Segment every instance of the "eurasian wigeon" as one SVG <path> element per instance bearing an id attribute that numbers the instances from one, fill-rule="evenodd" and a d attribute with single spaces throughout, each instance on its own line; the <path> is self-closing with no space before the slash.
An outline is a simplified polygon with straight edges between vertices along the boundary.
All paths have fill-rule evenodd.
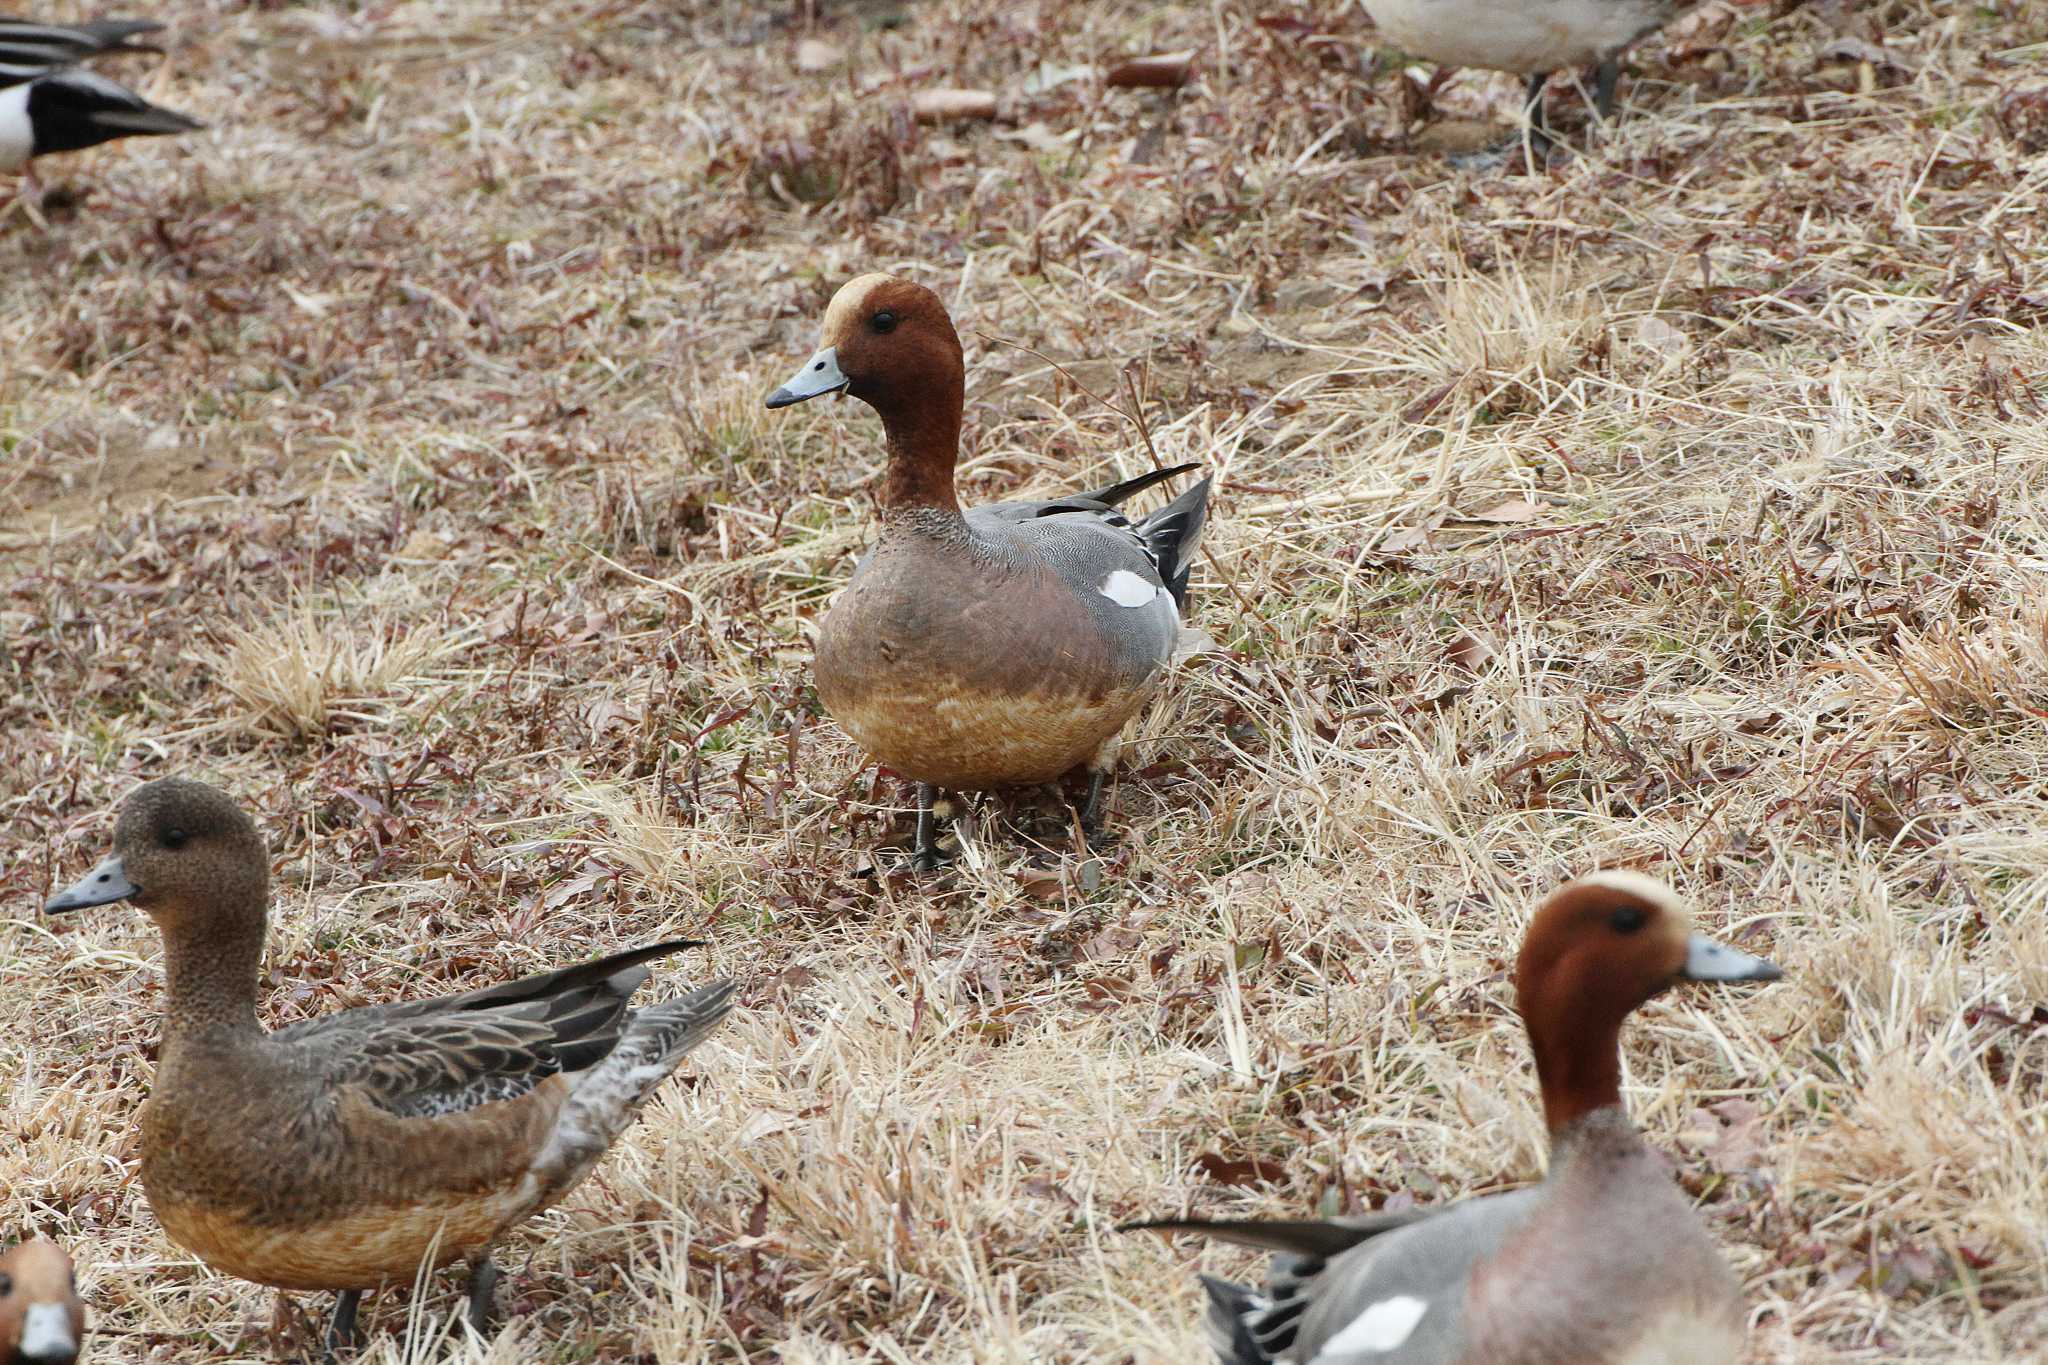
<path id="1" fill-rule="evenodd" d="M 0 1254 L 0 1365 L 69 1365 L 77 1359 L 84 1339 L 84 1306 L 78 1295 L 72 1258 L 53 1242 L 34 1237 Z"/>
<path id="2" fill-rule="evenodd" d="M 111 856 L 45 906 L 49 914 L 131 899 L 154 920 L 164 938 L 167 984 L 164 1038 L 151 1095 L 142 1113 L 142 1179 L 154 1212 L 171 1239 L 226 1273 L 285 1290 L 343 1290 L 328 1331 L 329 1348 L 352 1338 L 361 1290 L 412 1279 L 425 1263 L 470 1262 L 469 1320 L 482 1328 L 497 1275 L 489 1251 L 505 1230 L 558 1201 L 584 1178 L 655 1088 L 729 1011 L 735 986 L 723 981 L 638 1011 L 626 1002 L 650 974 L 644 964 L 693 944 L 669 941 L 460 995 L 355 1008 L 266 1033 L 256 1017 L 259 966 L 266 935 L 269 862 L 257 826 L 226 794 L 199 782 L 170 777 L 141 786 L 122 803 Z"/>
<path id="3" fill-rule="evenodd" d="M 1739 1286 L 1660 1156 L 1641 1141 L 1620 1103 L 1619 1031 L 1631 1011 L 1678 981 L 1743 982 L 1776 980 L 1778 967 L 1695 933 L 1683 903 L 1663 884 L 1639 874 L 1610 870 L 1567 884 L 1545 900 L 1528 927 L 1516 970 L 1517 992 L 1540 1082 L 1551 1147 L 1550 1171 L 1539 1186 L 1435 1209 L 1300 1223 L 1165 1221 L 1133 1226 L 1201 1234 L 1278 1253 L 1263 1292 L 1207 1276 L 1209 1337 L 1222 1365 L 1559 1365 L 1727 1365 L 1741 1355 L 1745 1317 Z"/>
<path id="4" fill-rule="evenodd" d="M 1091 774 L 1082 827 L 1092 832 L 1123 728 L 1154 693 L 1181 643 L 1191 561 L 1206 518 L 1210 481 L 1205 478 L 1157 511 L 1133 522 L 1117 506 L 1148 487 L 1197 467 L 1185 464 L 1062 498 L 961 508 L 954 489 L 966 382 L 962 349 L 948 312 L 934 292 L 905 278 L 869 273 L 844 284 L 825 311 L 821 349 L 765 401 L 773 409 L 840 391 L 869 404 L 881 417 L 887 445 L 879 538 L 826 616 L 818 634 L 815 677 L 819 697 L 834 719 L 875 759 L 918 783 L 917 865 L 928 869 L 938 859 L 931 810 L 936 789 L 973 790 L 1053 782 L 1079 767 Z"/>
<path id="5" fill-rule="evenodd" d="M 1683 0 L 1364 0 L 1378 28 L 1405 52 L 1442 65 L 1500 70 L 1524 77 L 1533 143 L 1546 152 L 1552 141 L 1543 115 L 1542 94 L 1550 72 L 1595 65 L 1595 104 L 1603 118 L 1611 114 L 1621 52 L 1633 42 L 1670 21 Z"/>

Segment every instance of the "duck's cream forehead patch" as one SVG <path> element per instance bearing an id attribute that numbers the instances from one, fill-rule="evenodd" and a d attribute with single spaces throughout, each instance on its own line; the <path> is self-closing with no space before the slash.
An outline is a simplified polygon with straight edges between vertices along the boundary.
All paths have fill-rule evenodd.
<path id="1" fill-rule="evenodd" d="M 879 272 L 871 272 L 850 280 L 837 291 L 828 306 L 823 319 L 822 333 L 828 345 L 858 324 L 867 311 L 867 301 L 874 291 L 890 283 L 895 277 Z"/>
<path id="2" fill-rule="evenodd" d="M 1656 907 L 1672 917 L 1681 925 L 1690 924 L 1690 915 L 1684 901 L 1663 882 L 1644 874 L 1628 870 L 1614 869 L 1591 873 L 1579 879 L 1574 885 L 1603 887 L 1632 897 Z"/>
<path id="3" fill-rule="evenodd" d="M 1371 1304 L 1322 1347 L 1309 1365 L 1327 1365 L 1356 1355 L 1391 1352 L 1405 1343 L 1428 1311 L 1428 1301 L 1413 1296 L 1399 1295 Z"/>
<path id="4" fill-rule="evenodd" d="M 1100 594 L 1120 606 L 1128 608 L 1142 607 L 1152 603 L 1160 589 L 1141 576 L 1128 570 L 1118 569 L 1109 574 L 1098 589 Z"/>

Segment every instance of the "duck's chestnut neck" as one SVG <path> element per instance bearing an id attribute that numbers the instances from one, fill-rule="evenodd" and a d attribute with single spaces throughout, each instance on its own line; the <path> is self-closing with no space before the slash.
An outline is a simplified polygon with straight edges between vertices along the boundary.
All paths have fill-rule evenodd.
<path id="1" fill-rule="evenodd" d="M 1534 1017 L 1529 1020 L 1530 1038 L 1542 1093 L 1547 1128 L 1554 1143 L 1589 1114 L 1621 1105 L 1619 1036 L 1624 1014 L 1618 1018 L 1598 1018 L 1585 1015 L 1560 1022 L 1564 1027 L 1539 1028 Z"/>
<path id="2" fill-rule="evenodd" d="M 949 375 L 925 377 L 915 384 L 866 398 L 882 417 L 889 458 L 878 498 L 885 520 L 898 513 L 930 514 L 933 510 L 956 518 L 961 514 L 953 477 L 959 451 L 965 378 L 958 370 Z"/>

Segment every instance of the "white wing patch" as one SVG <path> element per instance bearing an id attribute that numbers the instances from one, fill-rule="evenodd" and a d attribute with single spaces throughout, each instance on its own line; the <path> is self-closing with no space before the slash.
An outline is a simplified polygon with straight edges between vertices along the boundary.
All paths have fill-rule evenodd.
<path id="1" fill-rule="evenodd" d="M 1390 1352 L 1405 1343 L 1428 1310 L 1428 1301 L 1411 1296 L 1401 1295 L 1377 1302 L 1367 1307 L 1337 1335 L 1327 1342 L 1310 1363 L 1333 1361 L 1353 1354 Z"/>
<path id="2" fill-rule="evenodd" d="M 33 150 L 33 131 L 27 111 L 29 84 L 22 83 L 0 91 L 0 174 L 18 172 L 29 160 Z"/>
<path id="3" fill-rule="evenodd" d="M 1098 590 L 1100 594 L 1122 607 L 1135 608 L 1149 605 L 1162 589 L 1129 570 L 1117 569 L 1108 575 Z"/>

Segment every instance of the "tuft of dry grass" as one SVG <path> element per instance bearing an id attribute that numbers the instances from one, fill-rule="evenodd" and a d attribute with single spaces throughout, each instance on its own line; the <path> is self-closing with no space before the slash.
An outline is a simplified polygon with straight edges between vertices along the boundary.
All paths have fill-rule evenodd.
<path id="1" fill-rule="evenodd" d="M 260 1360 L 303 1351 L 311 1328 L 166 1242 L 133 1175 L 162 993 L 150 926 L 116 907 L 52 925 L 35 906 L 101 851 L 118 798 L 145 777 L 187 771 L 230 787 L 256 811 L 276 860 L 265 1021 L 483 982 L 669 934 L 709 938 L 648 989 L 735 973 L 745 1002 L 584 1187 L 508 1247 L 503 1326 L 475 1341 L 444 1277 L 374 1297 L 366 1361 L 1177 1362 L 1202 1359 L 1197 1269 L 1244 1276 L 1256 1258 L 1109 1231 L 1145 1214 L 1274 1215 L 1446 1200 L 1530 1181 L 1544 1160 L 1541 1113 L 1505 976 L 1530 906 L 1563 876 L 1604 864 L 1655 872 L 1789 979 L 1746 996 L 1668 995 L 1626 1035 L 1626 1097 L 1746 1283 L 1755 1361 L 2029 1361 L 2048 1337 L 2048 598 L 2048 358 L 2038 4 L 1712 0 L 1631 54 L 1618 121 L 1572 132 L 1582 151 L 1533 176 L 1450 165 L 1427 147 L 1506 125 L 1515 83 L 1468 71 L 1438 91 L 1433 125 L 1356 5 L 1310 0 L 1285 13 L 1114 0 L 809 5 L 225 7 L 170 0 L 168 59 L 121 75 L 214 128 L 49 162 L 48 227 L 0 217 L 0 1221 L 68 1244 L 94 1311 L 96 1361 Z M 908 797 L 822 716 L 809 684 L 810 630 L 871 534 L 879 432 L 857 403 L 763 413 L 840 281 L 878 267 L 924 279 L 955 309 L 970 355 L 963 496 L 1024 497 L 1194 458 L 1219 475 L 1194 622 L 1212 638 L 1126 745 L 1106 851 L 1079 855 L 1058 803 L 1033 793 L 961 801 L 960 858 L 935 879 L 901 875 Z M 1117 90 L 1098 75 L 1125 55 L 1198 48 L 1181 91 Z M 995 92 L 992 122 L 918 122 L 910 98 L 928 84 Z"/>

